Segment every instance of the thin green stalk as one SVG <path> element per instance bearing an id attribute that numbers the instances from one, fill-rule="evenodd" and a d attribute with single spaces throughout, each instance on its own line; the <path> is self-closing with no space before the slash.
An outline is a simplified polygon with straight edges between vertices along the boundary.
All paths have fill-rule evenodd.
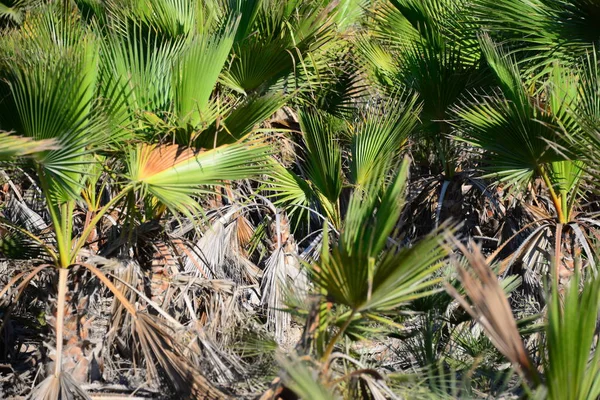
<path id="1" fill-rule="evenodd" d="M 556 192 L 548 175 L 543 167 L 540 167 L 538 172 L 544 181 L 547 188 L 549 192 L 554 205 L 557 212 L 557 217 L 559 222 L 564 224 L 568 222 L 563 211 L 562 203 Z"/>
<path id="2" fill-rule="evenodd" d="M 352 321 L 353 317 L 356 313 L 356 310 L 353 309 L 345 322 L 336 333 L 331 340 L 328 345 L 321 360 L 325 363 L 324 372 L 326 374 L 328 367 L 328 360 L 332 353 L 336 343 L 348 327 Z"/>
<path id="3" fill-rule="evenodd" d="M 61 215 L 62 233 L 64 241 L 66 245 L 66 260 L 70 261 L 71 257 L 72 240 L 73 232 L 73 216 L 75 208 L 75 200 L 71 200 L 64 203 L 60 205 Z M 65 267 L 71 263 L 69 261 L 66 265 L 62 265 L 62 267 Z"/>
<path id="4" fill-rule="evenodd" d="M 46 201 L 49 212 L 54 228 L 58 250 L 58 259 L 57 263 L 59 267 L 66 268 L 69 264 L 69 246 L 70 238 L 67 240 L 63 234 L 63 230 L 61 214 L 61 210 L 52 202 L 49 185 L 43 170 L 37 165 L 37 171 L 40 182 Z"/>
<path id="5" fill-rule="evenodd" d="M 71 262 L 70 263 L 72 264 L 76 262 L 75 258 L 81 249 L 85 244 L 87 239 L 96 225 L 105 214 L 124 196 L 132 190 L 133 186 L 127 187 L 120 193 L 112 199 L 104 206 L 98 210 L 97 214 L 92 218 L 87 226 L 82 233 L 75 246 L 73 250 Z"/>

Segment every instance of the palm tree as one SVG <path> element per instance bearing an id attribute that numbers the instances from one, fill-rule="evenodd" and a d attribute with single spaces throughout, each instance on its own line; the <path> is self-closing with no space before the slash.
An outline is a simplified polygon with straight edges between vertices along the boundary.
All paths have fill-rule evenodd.
<path id="1" fill-rule="evenodd" d="M 594 258 L 586 232 L 590 235 L 596 230 L 594 221 L 576 208 L 585 188 L 581 153 L 569 151 L 568 137 L 579 136 L 583 128 L 570 113 L 588 100 L 579 89 L 578 76 L 569 72 L 559 64 L 552 65 L 538 81 L 530 84 L 534 89 L 528 90 L 515 61 L 508 56 L 487 37 L 482 37 L 482 47 L 490 66 L 496 74 L 501 91 L 476 94 L 456 108 L 457 121 L 462 128 L 463 139 L 476 147 L 484 150 L 484 167 L 489 173 L 488 177 L 494 177 L 507 186 L 527 187 L 539 176 L 548 193 L 550 212 L 543 209 L 543 201 L 538 201 L 536 206 L 527 206 L 536 219 L 537 225 L 530 236 L 523 242 L 518 253 L 510 261 L 531 251 L 531 246 L 539 245 L 545 234 L 551 234 L 546 243 L 553 243 L 557 260 L 561 259 L 564 244 L 562 235 L 570 233 L 572 238 L 585 253 L 590 263 L 594 266 Z"/>
<path id="2" fill-rule="evenodd" d="M 436 227 L 449 211 L 449 203 L 443 200 L 455 198 L 457 204 L 462 204 L 461 186 L 471 178 L 463 156 L 464 151 L 460 143 L 452 139 L 453 127 L 450 123 L 452 109 L 467 91 L 486 87 L 489 83 L 488 75 L 476 37 L 477 24 L 468 13 L 470 2 L 435 0 L 419 1 L 403 0 L 386 2 L 374 11 L 372 24 L 358 44 L 362 64 L 375 86 L 384 93 L 404 88 L 415 92 L 422 104 L 420 119 L 421 123 L 412 135 L 412 153 L 418 162 L 414 167 L 420 167 L 420 174 L 433 178 L 424 187 L 420 198 L 437 198 L 434 219 Z"/>
<path id="3" fill-rule="evenodd" d="M 314 357 L 313 367 L 309 364 L 282 360 L 284 368 L 283 383 L 294 389 L 297 393 L 310 397 L 323 395 L 324 388 L 342 390 L 342 383 L 348 383 L 354 378 L 363 379 L 370 391 L 380 394 L 389 391 L 381 381 L 380 372 L 362 367 L 360 362 L 342 353 L 334 353 L 346 334 L 351 333 L 353 337 L 360 337 L 361 327 L 368 321 L 394 325 L 393 316 L 409 302 L 429 295 L 435 291 L 434 287 L 440 280 L 433 275 L 443 265 L 442 260 L 447 254 L 447 248 L 441 241 L 441 236 L 434 233 L 407 250 L 390 243 L 404 204 L 401 200 L 407 183 L 409 163 L 406 158 L 388 182 L 384 173 L 390 166 L 384 162 L 372 164 L 374 170 L 362 185 L 355 187 L 350 198 L 343 226 L 338 238 L 330 246 L 328 223 L 324 223 L 324 241 L 320 257 L 310 268 L 316 287 L 317 300 L 313 303 L 310 315 L 315 317 L 307 319 L 302 342 L 306 345 L 296 347 L 302 357 L 305 353 Z M 320 369 L 320 383 L 308 385 L 311 368 Z M 281 387 L 268 391 L 263 398 L 269 393 L 282 391 Z M 353 396 L 349 391 L 345 396 Z"/>
<path id="4" fill-rule="evenodd" d="M 45 254 L 32 264 L 33 269 L 22 272 L 9 282 L 9 286 L 19 282 L 19 292 L 44 269 L 54 269 L 58 278 L 57 291 L 54 371 L 39 385 L 34 398 L 58 398 L 75 383 L 62 366 L 64 321 L 70 310 L 67 301 L 70 275 L 75 267 L 85 268 L 108 288 L 131 315 L 134 322 L 133 331 L 150 363 L 153 354 L 179 391 L 207 391 L 215 397 L 221 396 L 201 375 L 195 378 L 190 374 L 191 364 L 181 357 L 177 345 L 163 338 L 164 329 L 146 315 L 141 314 L 103 272 L 87 261 L 82 251 L 104 217 L 119 205 L 134 205 L 140 197 L 157 209 L 162 206 L 187 216 L 201 208 L 194 197 L 225 180 L 246 178 L 262 173 L 269 149 L 260 137 L 201 150 L 175 145 L 139 142 L 144 137 L 128 128 L 135 117 L 136 86 L 121 75 L 111 79 L 106 74 L 112 65 L 110 55 L 102 51 L 115 44 L 115 39 L 85 24 L 73 10 L 50 5 L 29 17 L 24 27 L 2 38 L 4 92 L 8 94 L 3 99 L 2 128 L 22 135 L 3 134 L 2 138 L 8 145 L 3 156 L 31 155 L 25 167 L 33 172 L 36 186 L 41 191 L 50 220 L 51 235 L 40 236 L 40 232 L 30 231 L 3 219 L 4 228 L 29 238 L 30 246 L 38 246 Z M 174 99 L 184 120 L 193 119 L 195 106 L 183 93 Z M 76 228 L 75 212 L 87 203 L 96 205 L 82 229 Z M 121 158 L 121 167 L 112 170 L 107 160 L 114 157 Z M 184 52 L 181 60 L 170 60 L 176 72 L 180 63 L 190 59 Z M 190 42 L 199 46 L 215 43 L 207 39 L 198 38 Z M 179 83 L 196 70 L 180 71 Z M 108 175 L 96 173 L 103 162 Z M 233 38 L 230 29 L 221 36 Z M 223 63 L 230 49 L 225 48 L 223 57 Z M 110 180 L 100 185 L 100 177 Z M 108 197 L 107 201 L 89 201 Z M 130 83 L 135 89 L 128 92 Z"/>

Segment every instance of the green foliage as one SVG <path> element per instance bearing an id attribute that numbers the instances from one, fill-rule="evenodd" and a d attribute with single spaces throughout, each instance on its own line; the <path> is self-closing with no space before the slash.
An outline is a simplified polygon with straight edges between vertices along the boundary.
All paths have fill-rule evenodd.
<path id="1" fill-rule="evenodd" d="M 106 368 L 134 365 L 158 392 L 157 378 L 164 375 L 179 396 L 225 397 L 216 386 L 228 387 L 238 398 L 251 388 L 265 388 L 265 397 L 340 398 L 451 398 L 480 396 L 567 399 L 600 397 L 600 361 L 594 337 L 600 304 L 595 258 L 600 229 L 596 180 L 600 147 L 599 5 L 593 0 L 308 0 L 110 0 L 36 1 L 18 0 L 0 4 L 0 251 L 12 273 L 0 294 L 5 323 L 20 299 L 55 300 L 46 312 L 51 329 L 36 334 L 56 333 L 54 371 L 28 395 L 53 400 L 68 393 L 87 396 L 68 367 L 79 353 L 66 347 L 90 345 L 84 328 L 66 326 L 73 306 L 82 316 L 95 300 L 112 300 L 107 337 L 101 346 Z M 20 360 L 21 345 L 5 334 L 3 344 L 12 364 Z M 446 262 L 456 248 L 462 251 L 471 268 Z M 540 282 L 552 276 L 551 294 L 542 293 Z M 263 323 L 260 336 L 243 335 Z M 480 255 L 471 239 L 486 245 Z M 89 277 L 104 285 L 99 291 Z M 443 222 L 453 217 L 458 226 Z"/>
<path id="2" fill-rule="evenodd" d="M 429 278 L 441 265 L 440 261 L 446 254 L 436 235 L 426 238 L 410 249 L 392 250 L 382 253 L 402 211 L 402 197 L 406 183 L 408 171 L 408 162 L 406 159 L 388 187 L 380 192 L 380 182 L 369 182 L 365 189 L 356 189 L 351 198 L 346 215 L 345 222 L 338 245 L 333 247 L 330 254 L 327 245 L 323 246 L 323 252 L 318 266 L 313 268 L 316 283 L 325 290 L 327 294 L 335 303 L 345 305 L 357 312 L 379 312 L 392 310 L 409 301 L 429 294 L 426 290 L 435 285 L 439 280 Z"/>
<path id="3" fill-rule="evenodd" d="M 596 399 L 600 394 L 600 351 L 596 348 L 595 340 L 597 320 L 600 310 L 600 280 L 592 277 L 585 281 L 581 293 L 579 288 L 580 278 L 577 273 L 563 297 L 559 294 L 557 286 L 553 285 L 551 297 L 548 308 L 548 321 L 546 329 L 547 336 L 545 346 L 544 368 L 549 399 L 569 398 L 574 399 Z M 583 314 L 580 310 L 587 310 Z"/>

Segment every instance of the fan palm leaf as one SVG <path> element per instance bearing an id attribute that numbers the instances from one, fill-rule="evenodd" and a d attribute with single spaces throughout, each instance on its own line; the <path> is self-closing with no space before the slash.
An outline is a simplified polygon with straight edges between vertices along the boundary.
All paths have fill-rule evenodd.
<path id="1" fill-rule="evenodd" d="M 263 141 L 256 140 L 249 142 L 242 142 L 230 145 L 226 145 L 210 150 L 196 152 L 190 148 L 182 148 L 177 145 L 155 145 L 141 144 L 131 149 L 127 155 L 128 170 L 127 179 L 143 193 L 151 194 L 167 206 L 176 211 L 187 212 L 198 209 L 199 205 L 192 196 L 207 191 L 205 186 L 217 185 L 226 180 L 242 179 L 258 175 L 264 171 L 266 158 L 269 152 L 269 148 Z"/>
<path id="2" fill-rule="evenodd" d="M 403 206 L 401 199 L 406 184 L 409 162 L 405 160 L 389 186 L 378 197 L 381 182 L 374 182 L 363 190 L 358 188 L 351 198 L 339 244 L 333 248 L 329 255 L 326 245 L 318 265 L 313 268 L 315 282 L 338 304 L 346 305 L 356 312 L 379 312 L 391 310 L 408 301 L 426 295 L 425 289 L 430 288 L 439 281 L 430 277 L 441 265 L 440 261 L 446 253 L 437 236 L 426 238 L 411 248 L 395 251 L 391 250 L 382 255 L 384 249 L 400 215 Z"/>
<path id="3" fill-rule="evenodd" d="M 386 172 L 399 161 L 399 155 L 404 145 L 417 126 L 420 108 L 417 104 L 418 96 L 409 94 L 393 97 L 381 106 L 372 107 L 362 116 L 361 120 L 353 129 L 350 147 L 352 155 L 350 169 L 352 182 L 357 185 L 363 186 L 376 179 L 372 175 L 376 173 Z"/>
<path id="4" fill-rule="evenodd" d="M 600 16 L 600 4 L 594 0 L 551 0 L 547 1 L 535 0 L 528 1 L 510 0 L 493 1 L 489 0 L 475 0 L 473 6 L 474 16 L 478 18 L 481 24 L 486 26 L 502 39 L 506 39 L 515 50 L 523 51 L 525 56 L 534 60 L 534 64 L 547 64 L 559 60 L 575 65 L 579 57 L 583 56 L 597 46 L 600 40 L 600 28 L 596 22 Z"/>

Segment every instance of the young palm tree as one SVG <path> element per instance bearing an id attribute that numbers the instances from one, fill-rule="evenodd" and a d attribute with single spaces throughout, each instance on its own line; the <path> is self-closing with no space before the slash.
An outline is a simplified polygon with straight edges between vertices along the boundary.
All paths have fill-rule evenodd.
<path id="1" fill-rule="evenodd" d="M 360 326 L 369 321 L 393 325 L 393 315 L 408 302 L 431 294 L 434 285 L 440 281 L 432 276 L 443 265 L 441 261 L 447 254 L 447 249 L 435 234 L 421 241 L 411 248 L 399 248 L 390 242 L 390 237 L 396 229 L 404 203 L 401 199 L 407 183 L 409 162 L 405 159 L 388 182 L 385 173 L 390 166 L 384 162 L 372 164 L 374 169 L 364 183 L 353 190 L 339 236 L 330 249 L 328 223 L 324 224 L 324 242 L 319 260 L 310 268 L 319 296 L 312 309 L 316 319 L 308 319 L 302 343 L 313 343 L 308 347 L 298 347 L 299 350 L 315 357 L 313 366 L 283 361 L 284 369 L 283 383 L 298 392 L 310 397 L 323 395 L 323 388 L 342 390 L 342 383 L 350 384 L 353 378 L 363 379 L 370 391 L 380 394 L 390 390 L 385 388 L 380 372 L 360 367 L 360 362 L 334 352 L 349 331 L 354 335 L 360 335 Z M 320 370 L 320 384 L 306 387 L 311 368 Z M 345 391 L 345 398 L 352 398 L 352 391 Z"/>
<path id="2" fill-rule="evenodd" d="M 208 391 L 214 398 L 221 395 L 199 375 L 189 373 L 194 368 L 180 354 L 177 345 L 163 338 L 164 329 L 146 315 L 142 315 L 98 268 L 86 261 L 90 255 L 82 252 L 90 237 L 104 217 L 127 199 L 135 203 L 137 198 L 143 198 L 157 209 L 163 206 L 184 215 L 199 211 L 200 205 L 193 197 L 225 180 L 246 178 L 261 173 L 269 150 L 260 138 L 218 146 L 208 150 L 197 150 L 176 145 L 141 143 L 143 137 L 131 132 L 127 124 L 138 110 L 131 108 L 135 91 L 128 91 L 121 78 L 107 82 L 106 72 L 110 65 L 102 51 L 102 41 L 113 42 L 84 23 L 72 9 L 50 6 L 29 17 L 22 29 L 8 34 L 2 38 L 4 92 L 8 94 L 3 98 L 2 129 L 16 132 L 19 136 L 3 134 L 2 138 L 8 145 L 3 156 L 31 155 L 25 167 L 31 171 L 43 197 L 50 220 L 51 235 L 40 236 L 40 232 L 30 231 L 3 219 L 4 228 L 29 238 L 31 244 L 41 248 L 45 254 L 32 264 L 33 269 L 20 273 L 9 282 L 9 286 L 19 282 L 17 300 L 23 288 L 44 269 L 53 268 L 58 276 L 56 312 L 54 371 L 39 385 L 34 398 L 61 398 L 75 384 L 63 366 L 64 321 L 70 310 L 67 300 L 69 288 L 69 277 L 75 267 L 85 268 L 106 285 L 133 318 L 133 330 L 150 364 L 154 354 L 180 392 Z M 107 172 L 110 183 L 98 186 L 98 167 L 108 157 L 120 157 L 123 168 Z M 76 228 L 75 212 L 87 203 L 97 204 L 82 229 Z M 179 112 L 184 116 L 195 107 L 190 104 Z M 107 201 L 90 202 L 91 198 L 108 197 Z M 182 105 L 184 95 L 176 97 Z"/>
<path id="3" fill-rule="evenodd" d="M 539 245 L 547 234 L 546 244 L 554 244 L 555 258 L 560 261 L 563 248 L 565 235 L 584 251 L 591 265 L 595 263 L 588 236 L 594 234 L 596 227 L 590 216 L 580 212 L 576 206 L 584 193 L 582 154 L 568 150 L 568 137 L 578 136 L 583 128 L 571 115 L 570 110 L 574 110 L 589 101 L 580 90 L 578 76 L 566 71 L 559 63 L 547 68 L 546 73 L 539 81 L 531 83 L 532 89 L 527 88 L 515 62 L 500 49 L 487 37 L 482 37 L 482 47 L 489 64 L 496 74 L 501 91 L 484 94 L 476 94 L 456 109 L 457 120 L 465 140 L 476 147 L 484 150 L 484 168 L 501 183 L 522 188 L 533 183 L 535 178 L 540 178 L 549 195 L 548 212 L 544 208 L 543 199 L 538 199 L 537 205 L 527 206 L 537 223 L 533 232 L 524 242 L 511 262 L 526 253 L 530 253 L 533 246 Z"/>

